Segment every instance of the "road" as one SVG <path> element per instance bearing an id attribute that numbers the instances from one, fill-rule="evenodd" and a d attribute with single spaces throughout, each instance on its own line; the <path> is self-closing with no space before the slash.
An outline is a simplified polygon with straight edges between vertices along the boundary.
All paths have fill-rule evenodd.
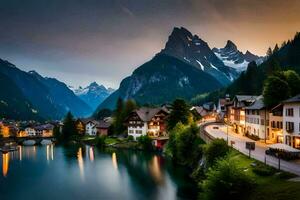
<path id="1" fill-rule="evenodd" d="M 237 149 L 237 150 L 246 155 L 249 155 L 249 149 L 248 151 L 245 147 L 247 141 L 255 142 L 255 150 L 251 152 L 251 157 L 262 162 L 265 162 L 269 165 L 278 168 L 278 159 L 275 157 L 266 155 L 265 152 L 267 148 L 267 146 L 265 143 L 254 141 L 250 139 L 239 134 L 234 133 L 231 129 L 232 128 L 229 128 L 228 135 L 228 143 L 231 144 L 231 141 L 234 141 L 233 148 Z M 208 133 L 215 138 L 222 138 L 226 140 L 227 140 L 227 127 L 224 125 L 216 124 L 218 125 L 208 125 L 205 129 L 207 133 Z M 300 160 L 292 161 L 287 161 L 281 160 L 280 168 L 284 171 L 290 172 L 300 176 Z M 215 127 L 219 128 L 217 129 L 213 128 Z"/>

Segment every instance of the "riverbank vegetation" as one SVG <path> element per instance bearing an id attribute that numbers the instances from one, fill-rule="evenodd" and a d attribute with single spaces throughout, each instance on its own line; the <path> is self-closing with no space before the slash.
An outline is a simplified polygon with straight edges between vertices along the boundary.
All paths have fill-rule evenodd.
<path id="1" fill-rule="evenodd" d="M 292 182 L 288 179 L 295 177 L 295 175 L 285 172 L 280 171 L 248 157 L 228 146 L 226 141 L 222 139 L 217 139 L 206 145 L 198 136 L 198 128 L 193 124 L 185 125 L 179 123 L 170 131 L 170 138 L 166 150 L 166 155 L 172 158 L 174 162 L 187 167 L 194 171 L 191 175 L 198 186 L 199 190 L 199 199 L 203 200 L 224 199 L 266 200 L 269 199 L 280 200 L 289 199 L 299 199 L 300 193 L 300 182 Z"/>

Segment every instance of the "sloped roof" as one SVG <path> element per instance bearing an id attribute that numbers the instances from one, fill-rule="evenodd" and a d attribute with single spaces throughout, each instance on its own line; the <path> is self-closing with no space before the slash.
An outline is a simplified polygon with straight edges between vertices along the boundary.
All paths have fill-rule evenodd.
<path id="1" fill-rule="evenodd" d="M 265 108 L 265 106 L 263 100 L 263 96 L 258 96 L 253 103 L 249 106 L 244 109 L 253 110 L 259 110 Z"/>
<path id="2" fill-rule="evenodd" d="M 151 119 L 160 111 L 162 111 L 167 112 L 160 108 L 154 108 L 142 107 L 140 108 L 135 111 L 140 118 L 141 120 L 146 122 L 151 121 Z"/>
<path id="3" fill-rule="evenodd" d="M 111 125 L 111 123 L 106 122 L 102 120 L 101 121 L 100 120 L 96 126 L 96 128 L 109 128 Z"/>
<path id="4" fill-rule="evenodd" d="M 259 96 L 245 95 L 236 95 L 235 98 L 239 101 L 245 101 L 254 100 Z"/>
<path id="5" fill-rule="evenodd" d="M 282 102 L 285 103 L 295 103 L 300 102 L 300 94 L 297 95 L 291 98 L 284 101 Z"/>

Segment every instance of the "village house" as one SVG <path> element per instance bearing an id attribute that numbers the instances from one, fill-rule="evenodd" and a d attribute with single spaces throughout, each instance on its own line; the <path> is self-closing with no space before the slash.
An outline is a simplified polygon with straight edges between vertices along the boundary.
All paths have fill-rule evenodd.
<path id="1" fill-rule="evenodd" d="M 228 109 L 227 105 L 230 101 L 230 98 L 228 94 L 227 93 L 226 98 L 221 98 L 218 100 L 217 111 L 217 120 L 220 121 L 225 121 L 225 120 L 227 117 L 227 107 Z"/>
<path id="2" fill-rule="evenodd" d="M 283 129 L 284 143 L 295 148 L 300 148 L 300 94 L 296 96 L 282 102 L 283 106 Z"/>
<path id="3" fill-rule="evenodd" d="M 167 137 L 168 137 L 166 129 L 166 117 L 168 116 L 168 112 L 161 108 L 151 108 L 143 107 L 134 111 L 128 116 L 126 120 L 126 124 L 128 128 L 128 134 L 129 136 L 133 136 L 134 140 L 143 135 L 147 135 L 152 138 Z"/>
<path id="4" fill-rule="evenodd" d="M 53 135 L 53 133 L 54 125 L 48 123 L 48 124 L 41 125 L 34 127 L 34 128 L 36 132 L 36 136 L 43 137 L 52 137 Z"/>
<path id="5" fill-rule="evenodd" d="M 36 136 L 36 130 L 33 128 L 35 127 L 29 126 L 25 128 L 25 133 L 26 135 L 24 136 L 30 136 L 28 137 Z"/>
<path id="6" fill-rule="evenodd" d="M 0 124 L 0 133 L 3 137 L 7 137 L 16 136 L 18 131 L 18 127 L 17 127 L 15 122 L 9 121 L 1 121 Z"/>
<path id="7" fill-rule="evenodd" d="M 268 140 L 270 135 L 269 126 L 269 113 L 266 107 L 263 102 L 263 96 L 258 96 L 255 100 L 250 106 L 245 107 L 245 120 L 246 134 L 252 135 L 262 140 Z"/>
<path id="8" fill-rule="evenodd" d="M 108 134 L 109 129 L 111 125 L 111 124 L 108 119 L 107 121 L 101 120 L 88 120 L 85 125 L 85 134 L 91 136 L 107 136 Z"/>
<path id="9" fill-rule="evenodd" d="M 85 134 L 91 136 L 96 136 L 97 134 L 97 130 L 96 126 L 98 125 L 98 121 L 94 120 L 90 120 L 86 123 L 85 128 Z"/>
<path id="10" fill-rule="evenodd" d="M 273 143 L 283 143 L 283 104 L 279 104 L 270 110 L 269 115 L 269 121 L 270 133 L 269 140 Z"/>
<path id="11" fill-rule="evenodd" d="M 245 107 L 249 106 L 254 102 L 257 97 L 257 96 L 240 95 L 236 95 L 233 99 L 232 102 L 232 106 L 229 107 L 230 117 L 230 124 L 234 125 L 233 126 L 233 130 L 237 133 L 245 134 Z"/>
<path id="12" fill-rule="evenodd" d="M 207 103 L 206 103 L 201 106 L 193 106 L 190 110 L 198 119 L 207 120 L 211 119 L 215 119 L 216 115 L 216 105 L 211 102 Z"/>

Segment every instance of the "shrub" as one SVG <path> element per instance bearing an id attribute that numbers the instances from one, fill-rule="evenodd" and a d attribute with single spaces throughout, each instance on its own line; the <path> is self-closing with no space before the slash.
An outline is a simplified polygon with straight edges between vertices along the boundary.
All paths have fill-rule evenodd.
<path id="1" fill-rule="evenodd" d="M 153 150 L 152 140 L 149 136 L 145 135 L 146 136 L 142 136 L 138 137 L 138 142 L 141 147 L 145 150 Z"/>
<path id="2" fill-rule="evenodd" d="M 202 195 L 208 199 L 229 199 L 233 200 L 238 199 L 244 199 L 243 196 L 253 189 L 255 185 L 254 181 L 252 180 L 250 176 L 246 174 L 243 170 L 239 168 L 237 163 L 233 159 L 232 161 L 228 156 L 223 159 L 219 160 L 215 163 L 214 167 L 210 168 L 206 175 L 207 175 L 207 179 L 200 185 L 203 191 Z"/>
<path id="3" fill-rule="evenodd" d="M 204 155 L 206 160 L 206 164 L 208 168 L 209 167 L 213 166 L 216 161 L 221 158 L 225 156 L 226 156 L 230 149 L 227 143 L 224 139 L 215 139 L 215 140 L 208 144 L 204 146 Z"/>
<path id="4" fill-rule="evenodd" d="M 95 139 L 95 144 L 96 146 L 101 148 L 105 146 L 105 144 L 106 136 L 97 136 Z"/>
<path id="5" fill-rule="evenodd" d="M 253 166 L 252 167 L 252 171 L 256 174 L 260 176 L 271 176 L 275 174 L 276 173 L 276 169 L 267 165 L 260 163 L 257 164 Z"/>
<path id="6" fill-rule="evenodd" d="M 130 134 L 127 138 L 128 141 L 133 141 L 134 139 L 135 138 L 131 135 Z"/>

